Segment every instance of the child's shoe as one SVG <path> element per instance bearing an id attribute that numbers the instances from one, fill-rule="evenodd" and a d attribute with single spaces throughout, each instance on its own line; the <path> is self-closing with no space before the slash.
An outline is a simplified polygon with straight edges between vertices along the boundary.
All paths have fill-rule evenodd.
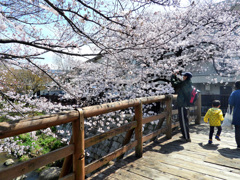
<path id="1" fill-rule="evenodd" d="M 212 139 L 209 139 L 208 144 L 212 144 Z"/>
<path id="2" fill-rule="evenodd" d="M 219 135 L 216 135 L 215 138 L 216 140 L 221 141 L 221 138 L 220 140 Z"/>

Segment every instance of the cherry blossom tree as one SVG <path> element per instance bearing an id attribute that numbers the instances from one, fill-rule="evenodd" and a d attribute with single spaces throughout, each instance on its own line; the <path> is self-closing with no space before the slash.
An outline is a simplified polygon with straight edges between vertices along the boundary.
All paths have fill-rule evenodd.
<path id="1" fill-rule="evenodd" d="M 47 74 L 59 86 L 67 92 L 67 94 L 79 101 L 84 93 L 82 91 L 89 93 L 89 89 L 81 89 L 88 86 L 83 83 L 81 87 L 77 87 L 76 81 L 69 75 L 65 76 L 68 80 L 63 79 L 63 76 L 55 77 L 45 68 L 35 63 L 35 59 L 41 59 L 41 55 L 50 52 L 63 55 L 68 55 L 85 58 L 86 60 L 93 57 L 96 59 L 109 55 L 114 55 L 123 52 L 134 46 L 131 44 L 121 47 L 115 44 L 110 43 L 106 43 L 106 39 L 116 41 L 116 39 L 126 36 L 133 36 L 132 31 L 137 27 L 133 23 L 137 23 L 143 14 L 145 9 L 153 4 L 164 6 L 177 5 L 178 1 L 165 0 L 159 1 L 97 1 L 58 1 L 51 1 L 45 0 L 41 1 L 35 0 L 30 1 L 26 0 L 17 1 L 11 0 L 1 2 L 1 36 L 0 43 L 5 46 L 1 46 L 1 62 L 9 65 L 13 65 L 22 68 L 27 68 L 34 67 L 35 73 L 37 68 Z M 115 71 L 113 67 L 111 70 L 109 66 L 102 65 L 99 75 L 95 74 L 93 75 L 103 79 L 109 71 Z M 93 53 L 85 53 L 81 51 L 86 45 L 92 48 Z M 138 20 L 131 24 L 133 20 L 128 19 L 130 15 Z M 115 62 L 111 62 L 111 66 L 118 66 Z M 66 84 L 70 78 L 73 81 L 69 84 Z M 73 76 L 80 72 L 72 72 Z M 89 80 L 82 80 L 89 84 Z M 101 87 L 98 91 L 101 91 L 105 88 Z M 117 81 L 115 77 L 111 78 Z M 77 66 L 75 69 L 79 69 Z"/>
<path id="2" fill-rule="evenodd" d="M 0 41 L 1 45 L 1 61 L 5 65 L 31 69 L 35 72 L 40 71 L 46 73 L 53 82 L 52 86 L 58 86 L 66 92 L 65 98 L 72 98 L 77 100 L 77 106 L 88 105 L 84 99 L 98 98 L 94 102 L 100 103 L 115 100 L 168 93 L 172 93 L 173 89 L 169 85 L 169 77 L 174 69 L 184 70 L 186 66 L 195 62 L 208 61 L 213 61 L 216 68 L 220 72 L 229 65 L 233 66 L 238 60 L 227 61 L 225 57 L 237 56 L 239 44 L 238 37 L 238 11 L 233 10 L 237 5 L 223 3 L 215 4 L 189 1 L 189 6 L 181 9 L 181 1 L 172 0 L 148 1 L 81 1 L 77 0 L 71 1 L 58 0 L 54 1 L 44 0 L 23 0 L 19 1 L 11 0 L 1 2 L 1 11 L 0 15 L 1 25 L 1 36 Z M 85 58 L 85 63 L 75 60 L 71 62 L 73 70 L 64 72 L 59 76 L 50 73 L 49 69 L 36 63 L 42 55 L 50 52 L 66 56 Z M 86 53 L 82 50 L 87 46 L 92 49 L 92 53 Z M 174 10 L 169 8 L 168 11 L 163 11 L 163 7 L 167 8 L 174 5 Z M 16 93 L 3 92 L 13 95 L 17 97 Z M 159 81 L 167 83 L 159 85 Z M 130 88 L 132 93 L 128 93 Z"/>
<path id="3" fill-rule="evenodd" d="M 6 118 L 13 119 L 20 119 L 30 111 L 42 111 L 46 113 L 90 105 L 125 99 L 171 93 L 175 92 L 168 81 L 174 69 L 185 71 L 186 66 L 194 64 L 193 69 L 201 69 L 201 61 L 213 61 L 216 69 L 223 75 L 230 73 L 229 67 L 239 73 L 237 58 L 239 46 L 239 14 L 237 10 L 238 4 L 224 3 L 215 4 L 190 0 L 188 5 L 182 8 L 180 0 L 124 0 L 90 1 L 74 0 L 70 1 L 62 0 L 2 0 L 0 4 L 0 58 L 2 73 L 8 74 L 10 68 L 28 69 L 35 73 L 43 72 L 51 79 L 52 83 L 49 87 L 57 86 L 66 92 L 63 98 L 75 99 L 77 103 L 72 106 L 64 106 L 60 104 L 55 104 L 44 99 L 36 99 L 31 93 L 19 94 L 13 91 L 4 90 L 7 76 L 0 76 L 0 90 L 2 103 L 0 112 L 10 112 L 15 111 L 19 112 L 18 116 Z M 51 73 L 49 67 L 37 63 L 49 52 L 65 58 L 71 65 L 71 69 L 60 74 Z M 92 130 L 94 123 L 99 122 L 99 131 L 106 130 L 101 121 L 107 118 L 96 117 L 97 119 L 89 120 L 85 123 L 89 126 L 88 131 Z M 123 119 L 125 113 L 132 113 L 128 112 L 108 115 L 109 123 L 114 123 L 119 126 L 125 122 L 119 123 L 114 122 L 113 118 Z M 87 45 L 92 50 L 89 54 L 83 50 Z M 14 104 L 8 99 L 13 99 L 19 102 Z M 147 112 L 143 115 L 148 116 Z"/>

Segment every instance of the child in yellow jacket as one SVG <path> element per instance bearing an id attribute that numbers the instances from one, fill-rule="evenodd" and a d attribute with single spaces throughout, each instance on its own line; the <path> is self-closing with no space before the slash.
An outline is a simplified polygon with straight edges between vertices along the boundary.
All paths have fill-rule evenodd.
<path id="1" fill-rule="evenodd" d="M 212 144 L 212 139 L 214 131 L 214 127 L 217 127 L 218 130 L 216 135 L 215 138 L 216 139 L 219 141 L 220 141 L 220 136 L 222 129 L 221 125 L 221 121 L 223 121 L 224 120 L 222 110 L 218 108 L 220 108 L 220 101 L 218 100 L 214 100 L 212 103 L 212 108 L 209 109 L 204 117 L 204 122 L 207 123 L 209 122 L 210 126 L 209 139 L 208 144 Z"/>

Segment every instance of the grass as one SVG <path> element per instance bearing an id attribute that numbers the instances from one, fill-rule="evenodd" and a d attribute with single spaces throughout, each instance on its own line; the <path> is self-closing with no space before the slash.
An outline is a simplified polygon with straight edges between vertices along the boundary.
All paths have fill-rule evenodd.
<path id="1" fill-rule="evenodd" d="M 15 140 L 19 140 L 18 145 L 23 146 L 30 147 L 27 151 L 25 155 L 19 156 L 20 161 L 24 161 L 29 159 L 33 157 L 38 157 L 36 156 L 42 155 L 59 148 L 65 146 L 66 144 L 61 142 L 61 140 L 57 138 L 50 135 L 49 136 L 44 133 L 43 133 L 40 131 L 38 131 L 36 135 L 37 137 L 37 139 L 33 139 L 30 135 L 30 133 L 21 134 L 21 135 L 15 137 Z"/>

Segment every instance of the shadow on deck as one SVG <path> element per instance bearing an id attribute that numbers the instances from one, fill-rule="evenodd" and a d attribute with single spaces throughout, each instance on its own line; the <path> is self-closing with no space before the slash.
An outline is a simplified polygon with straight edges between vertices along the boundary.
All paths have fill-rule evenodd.
<path id="1" fill-rule="evenodd" d="M 143 156 L 142 158 L 136 158 L 134 154 L 132 154 L 122 160 L 111 163 L 99 172 L 86 179 L 90 180 L 97 180 L 101 179 L 112 180 L 121 180 L 126 179 L 137 180 L 162 179 L 160 180 L 169 179 L 212 179 L 220 179 L 235 180 L 240 179 L 240 150 L 237 150 L 234 135 L 234 130 L 230 131 L 223 130 L 221 136 L 221 142 L 214 139 L 212 145 L 207 144 L 208 141 L 209 125 L 202 122 L 200 125 L 190 125 L 190 134 L 192 142 L 188 143 L 182 141 L 180 137 L 181 135 L 179 130 L 174 130 L 172 139 L 168 140 L 164 137 L 161 137 L 157 140 L 145 146 Z"/>

